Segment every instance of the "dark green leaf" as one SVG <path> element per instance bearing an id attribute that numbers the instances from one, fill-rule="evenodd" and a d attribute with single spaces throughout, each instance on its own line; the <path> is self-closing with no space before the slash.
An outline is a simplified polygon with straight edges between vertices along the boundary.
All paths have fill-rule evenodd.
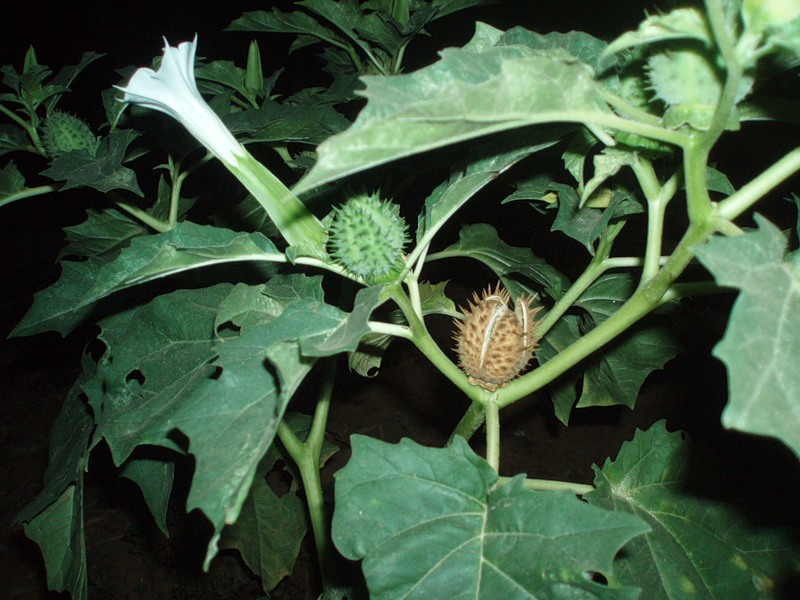
<path id="1" fill-rule="evenodd" d="M 32 143 L 26 132 L 22 128 L 4 123 L 0 123 L 0 157 L 8 153 L 21 150 L 24 151 L 35 151 Z"/>
<path id="2" fill-rule="evenodd" d="M 356 45 L 366 52 L 370 52 L 370 47 L 356 31 L 362 21 L 363 17 L 357 0 L 299 0 L 297 4 L 315 13 L 332 24 Z"/>
<path id="3" fill-rule="evenodd" d="M 56 75 L 52 78 L 51 83 L 57 86 L 69 87 L 80 73 L 89 65 L 95 61 L 105 56 L 105 54 L 92 51 L 88 51 L 83 53 L 77 65 L 70 65 L 62 67 Z M 57 98 L 48 105 L 48 111 L 52 110 L 55 106 L 59 98 Z"/>
<path id="4" fill-rule="evenodd" d="M 577 315 L 565 315 L 555 324 L 539 342 L 539 347 L 536 351 L 536 358 L 539 364 L 544 364 L 581 337 L 580 320 Z M 551 384 L 547 389 L 550 394 L 555 416 L 564 424 L 568 424 L 571 411 L 578 397 L 578 381 L 580 377 L 580 371 L 574 368 L 564 373 Z"/>
<path id="5" fill-rule="evenodd" d="M 126 158 L 127 147 L 139 134 L 133 130 L 115 130 L 102 140 L 94 157 L 84 150 L 73 151 L 63 154 L 54 159 L 51 166 L 41 173 L 56 181 L 63 181 L 62 190 L 80 187 L 88 187 L 104 192 L 119 189 L 127 190 L 143 197 L 137 182 L 135 172 L 122 165 Z"/>
<path id="6" fill-rule="evenodd" d="M 741 292 L 733 308 L 725 335 L 713 352 L 728 368 L 730 399 L 721 417 L 725 427 L 778 437 L 800 456 L 800 371 L 796 368 L 800 361 L 800 272 L 796 255 L 787 260 L 785 235 L 763 217 L 755 215 L 759 229 L 735 238 L 714 238 L 705 245 L 695 249 L 698 258 L 712 273 L 720 285 L 738 288 Z"/>
<path id="7" fill-rule="evenodd" d="M 594 254 L 594 245 L 608 225 L 612 220 L 643 212 L 643 207 L 633 195 L 623 190 L 613 190 L 609 205 L 606 209 L 593 208 L 588 205 L 582 205 L 579 197 L 573 188 L 566 185 L 554 183 L 552 187 L 558 194 L 558 214 L 552 226 L 552 231 L 561 231 L 586 247 L 590 254 Z"/>
<path id="8" fill-rule="evenodd" d="M 453 13 L 459 11 L 474 7 L 494 4 L 498 0 L 432 0 L 429 5 L 436 11 L 431 20 L 437 19 Z M 415 11 L 420 10 L 418 5 L 414 4 Z M 423 4 L 422 9 L 426 8 Z"/>
<path id="9" fill-rule="evenodd" d="M 733 194 L 735 189 L 725 174 L 709 166 L 706 170 L 706 186 L 708 190 L 724 194 L 726 196 Z"/>
<path id="10" fill-rule="evenodd" d="M 262 286 L 250 286 L 238 283 L 219 306 L 214 326 L 215 331 L 219 331 L 226 323 L 230 322 L 240 329 L 244 329 L 268 322 L 279 316 L 290 302 L 302 299 L 323 302 L 323 296 L 320 276 L 313 277 L 300 274 L 288 274 L 273 278 Z"/>
<path id="11" fill-rule="evenodd" d="M 103 267 L 103 262 L 95 259 L 81 262 L 61 261 L 62 272 L 59 280 L 54 284 L 36 293 L 34 297 L 33 305 L 9 335 L 10 337 L 27 336 L 52 330 L 61 333 L 63 337 L 80 324 L 91 312 L 93 307 L 92 303 L 83 303 L 82 300 L 89 291 Z"/>
<path id="12" fill-rule="evenodd" d="M 55 591 L 68 591 L 74 600 L 87 600 L 88 590 L 85 542 L 83 527 L 83 478 L 81 473 L 77 482 L 67 487 L 60 496 L 42 512 L 24 524 L 25 535 L 40 546 L 47 571 L 47 584 L 49 589 Z"/>
<path id="13" fill-rule="evenodd" d="M 608 112 L 593 80 L 590 68 L 571 58 L 559 58 L 522 46 L 498 46 L 479 52 L 468 48 L 443 50 L 441 61 L 412 74 L 389 77 L 365 77 L 367 104 L 351 128 L 322 143 L 318 148 L 319 160 L 310 174 L 300 181 L 296 191 L 302 192 L 338 178 L 403 157 L 488 134 L 541 123 L 589 121 Z"/>
<path id="14" fill-rule="evenodd" d="M 15 200 L 17 195 L 25 189 L 25 179 L 13 161 L 11 161 L 0 170 L 0 207 Z"/>
<path id="15" fill-rule="evenodd" d="M 435 189 L 426 200 L 424 208 L 418 219 L 417 242 L 429 243 L 433 236 L 453 215 L 461 207 L 480 190 L 518 162 L 534 153 L 552 146 L 557 143 L 564 132 L 563 128 L 541 129 L 536 132 L 525 131 L 525 136 L 514 134 L 502 136 L 497 140 L 481 145 L 479 150 L 471 152 L 463 167 Z"/>
<path id="16" fill-rule="evenodd" d="M 331 135 L 345 129 L 349 122 L 329 104 L 320 101 L 316 106 L 295 105 L 286 103 L 280 104 L 267 98 L 258 109 L 250 109 L 232 114 L 225 119 L 226 125 L 235 133 L 244 133 L 248 140 L 256 142 L 299 142 L 316 145 Z"/>
<path id="17" fill-rule="evenodd" d="M 218 83 L 244 94 L 245 70 L 236 66 L 235 62 L 224 60 L 218 60 L 210 63 L 199 66 L 195 69 L 195 75 L 197 80 Z"/>
<path id="18" fill-rule="evenodd" d="M 236 548 L 251 571 L 261 578 L 264 591 L 268 593 L 285 577 L 291 573 L 300 550 L 301 543 L 306 533 L 306 510 L 303 503 L 295 493 L 289 492 L 281 497 L 277 496 L 262 477 L 257 477 L 253 482 L 247 499 L 236 522 L 224 530 L 221 547 L 226 548 Z"/>
<path id="19" fill-rule="evenodd" d="M 651 532 L 630 542 L 615 564 L 615 573 L 609 582 L 642 586 L 642 598 L 683 600 L 696 598 L 726 600 L 732 598 L 753 599 L 773 597 L 793 560 L 795 572 L 798 559 L 797 551 L 783 534 L 752 526 L 746 517 L 721 501 L 688 491 L 690 470 L 698 460 L 679 432 L 668 433 L 662 420 L 647 431 L 637 431 L 632 441 L 623 445 L 615 461 L 608 459 L 602 469 L 595 467 L 595 490 L 585 497 L 590 504 L 623 513 L 636 514 L 650 526 Z"/>
<path id="20" fill-rule="evenodd" d="M 329 42 L 344 43 L 344 39 L 338 34 L 323 25 L 310 15 L 302 11 L 284 12 L 274 8 L 270 12 L 262 11 L 245 12 L 240 18 L 234 20 L 226 30 L 233 31 L 257 31 L 277 33 L 289 33 L 308 36 Z"/>
<path id="21" fill-rule="evenodd" d="M 97 435 L 105 438 L 117 465 L 126 461 L 137 445 L 159 445 L 180 451 L 185 450 L 169 436 L 176 425 L 176 416 L 190 400 L 193 393 L 213 372 L 211 362 L 216 356 L 215 320 L 219 306 L 229 297 L 233 287 L 227 283 L 198 290 L 181 290 L 155 298 L 146 305 L 119 312 L 100 321 L 100 338 L 108 347 L 98 366 L 98 376 L 86 384 L 85 389 L 97 418 Z"/>
<path id="22" fill-rule="evenodd" d="M 175 463 L 171 460 L 132 457 L 124 465 L 120 472 L 121 476 L 129 479 L 137 484 L 141 490 L 147 505 L 155 520 L 156 524 L 165 536 L 169 535 L 166 522 L 166 518 L 173 484 Z"/>
<path id="23" fill-rule="evenodd" d="M 650 373 L 663 367 L 665 363 L 675 356 L 680 348 L 668 329 L 662 326 L 635 327 L 603 350 L 596 360 L 590 362 L 584 375 L 582 395 L 576 407 L 603 406 L 622 404 L 633 408 L 641 386 Z M 595 326 L 600 325 L 619 309 L 635 290 L 635 282 L 628 274 L 612 273 L 601 277 L 581 295 L 575 306 L 586 310 Z"/>
<path id="24" fill-rule="evenodd" d="M 23 522 L 26 535 L 40 546 L 45 564 L 49 589 L 59 591 L 69 591 L 73 598 L 85 599 L 87 595 L 86 560 L 83 521 L 83 474 L 86 468 L 88 449 L 94 424 L 92 417 L 81 393 L 81 386 L 86 376 L 91 376 L 94 366 L 89 357 L 84 358 L 85 375 L 80 376 L 68 394 L 51 432 L 48 464 L 44 477 L 44 489 L 39 496 L 24 508 L 16 518 L 16 522 Z"/>
<path id="25" fill-rule="evenodd" d="M 109 208 L 102 211 L 91 209 L 87 210 L 87 219 L 80 224 L 64 228 L 67 244 L 59 254 L 59 259 L 69 256 L 80 257 L 95 257 L 115 252 L 127 246 L 132 238 L 149 233 L 143 225 L 117 210 Z"/>
<path id="26" fill-rule="evenodd" d="M 640 520 L 629 515 L 598 510 L 582 502 L 569 492 L 535 492 L 525 488 L 521 476 L 499 487 L 496 472 L 459 437 L 449 449 L 424 448 L 407 439 L 396 446 L 355 434 L 351 439 L 353 454 L 348 464 L 336 474 L 336 507 L 333 520 L 333 538 L 338 549 L 349 559 L 364 559 L 362 567 L 373 600 L 408 597 L 499 599 L 504 598 L 637 598 L 636 588 L 609 587 L 593 582 L 586 572 L 610 574 L 613 558 L 625 542 L 649 529 Z"/>
<path id="27" fill-rule="evenodd" d="M 633 408 L 644 380 L 676 355 L 680 347 L 668 329 L 664 326 L 642 324 L 630 330 L 610 343 L 594 356 L 581 363 L 580 367 L 562 375 L 551 389 L 556 415 L 566 425 L 578 388 L 578 381 L 581 381 L 581 395 L 576 407 L 623 405 Z M 540 363 L 546 362 L 617 311 L 636 289 L 633 279 L 628 274 L 612 273 L 601 277 L 581 295 L 574 306 L 586 311 L 581 320 L 569 314 L 546 335 L 536 355 Z"/>
<path id="28" fill-rule="evenodd" d="M 531 290 L 526 287 L 514 287 L 512 276 L 521 275 L 533 282 L 553 299 L 558 299 L 569 286 L 569 280 L 544 260 L 534 255 L 530 249 L 510 246 L 500 240 L 494 227 L 487 224 L 466 225 L 459 234 L 459 241 L 438 253 L 437 257 L 446 258 L 459 257 L 472 258 L 485 264 L 499 276 L 515 296 Z"/>
<path id="29" fill-rule="evenodd" d="M 13 331 L 11 335 L 29 335 L 52 329 L 65 334 L 82 320 L 96 301 L 117 291 L 186 270 L 233 262 L 256 261 L 263 264 L 280 257 L 271 241 L 258 233 L 245 234 L 183 221 L 168 233 L 136 237 L 110 262 L 94 258 L 83 262 L 62 261 L 62 276 L 54 285 L 38 293 L 31 309 Z"/>
<path id="30" fill-rule="evenodd" d="M 352 315 L 320 303 L 320 279 L 295 275 L 275 278 L 259 290 L 270 297 L 267 309 L 252 293 L 243 293 L 241 286 L 220 285 L 202 290 L 183 290 L 159 297 L 144 306 L 120 313 L 101 321 L 102 338 L 109 348 L 101 362 L 97 377 L 86 388 L 98 420 L 97 435 L 105 438 L 117 463 L 125 460 L 135 446 L 144 444 L 159 445 L 181 451 L 186 447 L 174 433 L 179 430 L 188 442 L 188 451 L 195 456 L 196 468 L 187 504 L 188 511 L 199 507 L 211 521 L 216 531 L 208 547 L 207 562 L 214 556 L 222 527 L 235 521 L 248 494 L 257 466 L 270 446 L 287 403 L 314 362 L 301 355 L 301 346 L 310 352 L 327 353 L 355 348 L 360 332 L 367 330 L 366 322 L 377 290 L 367 289 L 357 298 Z M 240 334 L 221 337 L 216 325 L 237 321 L 241 326 Z M 226 307 L 220 324 L 217 316 L 222 307 Z M 267 359 L 275 363 L 275 369 L 268 368 Z"/>
<path id="31" fill-rule="evenodd" d="M 79 481 L 85 469 L 87 450 L 94 425 L 93 419 L 80 390 L 86 377 L 93 375 L 94 365 L 91 360 L 84 357 L 84 370 L 68 393 L 51 431 L 48 464 L 44 474 L 44 488 L 37 498 L 25 507 L 15 519 L 16 523 L 30 521 L 58 499 L 69 486 Z"/>

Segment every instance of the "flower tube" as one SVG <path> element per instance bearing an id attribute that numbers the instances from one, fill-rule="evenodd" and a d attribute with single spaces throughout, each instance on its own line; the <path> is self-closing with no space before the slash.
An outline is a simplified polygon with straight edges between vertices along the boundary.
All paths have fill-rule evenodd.
<path id="1" fill-rule="evenodd" d="M 306 244 L 311 247 L 324 244 L 325 236 L 324 228 L 299 199 L 275 176 L 240 144 L 198 92 L 194 74 L 194 63 L 197 41 L 196 35 L 194 41 L 181 43 L 174 48 L 165 40 L 164 54 L 159 69 L 141 68 L 134 73 L 125 87 L 117 87 L 124 93 L 122 102 L 142 106 L 165 113 L 176 119 L 232 172 L 264 208 L 270 218 L 290 245 Z"/>

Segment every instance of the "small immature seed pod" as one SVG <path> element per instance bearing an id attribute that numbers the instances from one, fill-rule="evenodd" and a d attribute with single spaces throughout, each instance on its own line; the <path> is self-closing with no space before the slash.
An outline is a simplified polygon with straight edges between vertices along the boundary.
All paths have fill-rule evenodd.
<path id="1" fill-rule="evenodd" d="M 408 241 L 407 226 L 399 213 L 399 206 L 387 200 L 383 202 L 378 195 L 361 194 L 352 198 L 341 206 L 333 209 L 333 217 L 329 230 L 328 251 L 335 261 L 349 272 L 361 278 L 370 285 L 390 281 L 403 268 L 403 250 Z"/>
<path id="2" fill-rule="evenodd" d="M 513 310 L 509 307 L 510 296 L 507 290 L 501 288 L 499 282 L 494 290 L 488 288 L 480 295 L 474 293 L 474 301 L 470 301 L 468 309 L 462 309 L 464 320 L 455 320 L 456 330 L 454 336 L 460 367 L 468 376 L 469 382 L 490 391 L 494 391 L 505 385 L 523 371 L 531 360 L 537 342 L 536 333 L 537 322 L 534 317 L 542 307 L 530 308 L 534 297 L 524 296 L 517 299 Z"/>
<path id="3" fill-rule="evenodd" d="M 48 116 L 44 124 L 42 140 L 48 155 L 53 158 L 68 152 L 81 149 L 85 149 L 91 156 L 95 156 L 99 143 L 97 138 L 86 123 L 78 117 L 55 109 Z"/>

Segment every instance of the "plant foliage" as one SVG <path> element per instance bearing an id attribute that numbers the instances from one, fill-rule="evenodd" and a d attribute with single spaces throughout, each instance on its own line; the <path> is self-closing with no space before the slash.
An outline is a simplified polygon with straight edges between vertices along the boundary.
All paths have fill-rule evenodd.
<path id="1" fill-rule="evenodd" d="M 712 0 L 646 16 L 640 26 L 608 43 L 582 32 L 539 34 L 517 26 L 506 31 L 478 22 L 472 39 L 412 73 L 403 68 L 406 49 L 437 19 L 484 4 L 485 0 L 302 0 L 291 9 L 247 12 L 228 28 L 256 36 L 242 61 L 194 59 L 197 41 L 170 47 L 145 85 L 140 73 L 104 95 L 107 122 L 96 128 L 57 107 L 77 76 L 101 56 L 91 52 L 56 73 L 28 50 L 21 71 L 5 65 L 0 96 L 0 203 L 43 200 L 75 187 L 101 193 L 104 203 L 67 230 L 59 280 L 39 293 L 12 336 L 70 332 L 87 321 L 99 325 L 99 350 L 89 354 L 53 428 L 44 489 L 17 517 L 43 554 L 49 587 L 82 599 L 88 594 L 83 515 L 84 482 L 93 450 L 106 444 L 121 475 L 137 483 L 158 528 L 165 532 L 176 464 L 195 463 L 185 508 L 202 512 L 211 524 L 204 569 L 222 548 L 236 548 L 268 593 L 291 572 L 307 530 L 311 532 L 327 597 L 359 593 L 359 581 L 340 581 L 337 560 L 360 561 L 368 596 L 375 598 L 777 598 L 797 580 L 800 559 L 787 521 L 767 527 L 751 521 L 736 499 L 689 486 L 694 447 L 660 422 L 639 433 L 595 472 L 594 484 L 536 479 L 501 467 L 501 410 L 526 398 L 549 399 L 565 426 L 576 410 L 622 405 L 634 410 L 644 381 L 681 351 L 672 324 L 685 296 L 737 293 L 724 337 L 713 351 L 729 372 L 729 400 L 720 417 L 724 427 L 776 438 L 800 456 L 800 313 L 796 241 L 762 215 L 748 228 L 753 207 L 800 171 L 800 146 L 774 157 L 771 147 L 755 150 L 761 173 L 737 188 L 712 163 L 721 136 L 749 139 L 743 121 L 796 120 L 800 104 L 800 13 L 794 0 Z M 358 375 L 376 376 L 389 343 L 398 337 L 409 342 L 469 401 L 445 448 L 427 448 L 408 438 L 395 444 L 357 434 L 350 438 L 352 455 L 335 477 L 335 494 L 323 494 L 320 469 L 337 448 L 325 436 L 341 354 Z M 444 260 L 477 266 L 471 288 L 486 287 L 479 273 L 492 273 L 513 298 L 535 296 L 528 308 L 540 307 L 534 366 L 494 392 L 472 385 L 428 325 L 435 314 L 463 319 L 443 281 L 429 281 L 428 265 Z M 292 54 L 317 53 L 322 71 L 288 83 L 282 72 L 263 74 L 258 42 L 290 34 Z M 267 474 L 284 465 L 293 483 L 283 496 L 270 486 Z M 462 217 L 467 203 L 488 205 L 489 224 Z M 467 443 L 479 430 L 486 433 L 485 457 L 478 456 Z M 316 394 L 310 416 L 296 413 L 302 400 Z M 488 316 L 483 331 L 488 348 L 497 320 Z M 502 211 L 512 209 L 522 223 L 509 223 Z M 218 158 L 234 177 L 211 167 Z M 324 501 L 334 502 L 332 529 Z M 186 70 L 179 87 L 169 73 Z"/>

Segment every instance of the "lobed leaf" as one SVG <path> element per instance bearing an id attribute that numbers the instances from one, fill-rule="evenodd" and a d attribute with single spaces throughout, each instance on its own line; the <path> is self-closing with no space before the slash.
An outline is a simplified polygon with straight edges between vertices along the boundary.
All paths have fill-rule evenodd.
<path id="1" fill-rule="evenodd" d="M 306 509 L 302 501 L 295 493 L 288 492 L 279 498 L 263 478 L 256 477 L 236 523 L 225 529 L 221 544 L 223 548 L 237 548 L 248 568 L 262 580 L 262 587 L 267 594 L 285 577 L 291 573 L 300 550 L 301 543 L 307 531 L 306 520 Z"/>
<path id="2" fill-rule="evenodd" d="M 116 252 L 127 246 L 134 237 L 144 235 L 149 232 L 145 227 L 125 214 L 115 209 L 109 208 L 102 211 L 91 209 L 86 210 L 87 218 L 82 223 L 64 228 L 67 245 L 60 251 L 59 258 L 63 258 L 67 256 L 84 257 L 98 257 L 104 255 L 109 259 Z"/>
<path id="3" fill-rule="evenodd" d="M 295 193 L 301 193 L 335 179 L 407 156 L 489 134 L 535 124 L 558 122 L 587 122 L 610 112 L 602 100 L 593 79 L 591 69 L 566 53 L 556 56 L 522 46 L 498 46 L 479 51 L 468 48 L 443 50 L 441 61 L 412 74 L 389 77 L 365 77 L 367 105 L 350 128 L 318 146 L 319 160 L 311 172 L 296 185 Z"/>
<path id="4" fill-rule="evenodd" d="M 550 187 L 558 193 L 558 213 L 550 230 L 555 231 L 561 231 L 566 235 L 582 244 L 593 256 L 595 243 L 613 220 L 640 213 L 644 210 L 640 202 L 633 194 L 623 189 L 616 189 L 611 191 L 611 196 L 607 207 L 602 209 L 593 207 L 583 202 L 572 187 L 563 184 L 553 183 Z"/>
<path id="5" fill-rule="evenodd" d="M 19 193 L 25 189 L 25 179 L 13 161 L 9 161 L 0 171 L 0 207 L 17 199 Z"/>
<path id="6" fill-rule="evenodd" d="M 119 189 L 130 191 L 140 196 L 144 196 L 138 184 L 135 172 L 123 165 L 126 159 L 127 146 L 139 135 L 134 130 L 115 130 L 101 141 L 95 156 L 91 156 L 88 152 L 79 150 L 66 153 L 55 158 L 49 168 L 42 171 L 42 174 L 56 181 L 64 181 L 61 191 L 79 187 L 89 187 L 105 193 Z"/>
<path id="7" fill-rule="evenodd" d="M 565 130 L 562 128 L 540 129 L 533 133 L 525 131 L 523 136 L 515 132 L 481 146 L 478 151 L 472 151 L 466 161 L 466 166 L 451 175 L 450 179 L 437 187 L 426 199 L 424 208 L 418 219 L 418 225 L 416 234 L 418 244 L 428 244 L 436 233 L 453 215 L 462 206 L 480 190 L 523 159 L 538 151 L 548 148 L 558 143 Z"/>
<path id="8" fill-rule="evenodd" d="M 650 531 L 626 546 L 626 552 L 617 559 L 611 582 L 623 585 L 635 584 L 642 587 L 642 598 L 655 599 L 667 598 L 671 599 L 704 598 L 715 599 L 772 597 L 794 564 L 796 569 L 798 554 L 785 535 L 752 526 L 746 517 L 732 507 L 700 492 L 693 494 L 688 487 L 691 466 L 698 459 L 690 454 L 690 447 L 680 432 L 669 433 L 662 420 L 646 431 L 637 431 L 632 441 L 624 443 L 616 459 L 608 459 L 601 469 L 595 466 L 595 490 L 585 497 L 590 504 L 620 513 L 627 512 L 637 515 L 649 525 Z"/>
<path id="9" fill-rule="evenodd" d="M 158 297 L 146 305 L 118 313 L 101 321 L 101 338 L 109 348 L 100 363 L 97 376 L 84 386 L 97 419 L 97 436 L 105 438 L 117 465 L 126 460 L 135 447 L 146 444 L 159 445 L 182 452 L 189 451 L 195 458 L 195 471 L 186 509 L 200 508 L 209 518 L 215 531 L 208 548 L 206 564 L 214 557 L 223 527 L 236 521 L 249 492 L 258 465 L 270 447 L 287 403 L 315 362 L 311 358 L 355 349 L 361 336 L 368 331 L 367 320 L 379 297 L 379 288 L 363 289 L 356 297 L 352 314 L 323 303 L 320 277 L 276 276 L 267 284 L 245 291 L 245 287 L 223 284 L 200 290 L 181 290 Z M 266 303 L 257 295 L 269 296 Z"/>
<path id="10" fill-rule="evenodd" d="M 166 522 L 166 518 L 174 479 L 175 461 L 161 459 L 140 457 L 132 457 L 123 465 L 120 475 L 136 483 L 141 490 L 145 501 L 158 527 L 165 536 L 169 535 Z"/>
<path id="11" fill-rule="evenodd" d="M 259 233 L 236 233 L 229 230 L 183 222 L 165 234 L 136 237 L 111 260 L 96 258 L 81 262 L 62 261 L 62 275 L 55 284 L 37 293 L 32 307 L 12 332 L 13 336 L 30 335 L 54 329 L 65 335 L 84 319 L 97 301 L 118 291 L 153 280 L 192 269 L 233 262 L 254 261 L 265 263 L 282 258 L 270 240 Z"/>
<path id="12" fill-rule="evenodd" d="M 522 284 L 512 284 L 512 275 L 521 275 L 533 282 L 552 298 L 558 299 L 569 286 L 569 280 L 562 274 L 544 260 L 534 255 L 530 249 L 510 246 L 501 240 L 493 226 L 486 224 L 475 224 L 464 226 L 459 234 L 459 241 L 436 254 L 437 258 L 447 258 L 462 257 L 475 259 L 483 263 L 498 275 L 515 296 L 525 293 L 536 293 Z"/>
<path id="13" fill-rule="evenodd" d="M 87 599 L 86 558 L 83 519 L 83 475 L 86 468 L 88 449 L 94 424 L 92 417 L 81 394 L 82 374 L 68 394 L 51 431 L 48 465 L 44 477 L 44 490 L 22 510 L 15 520 L 24 524 L 25 535 L 39 545 L 45 564 L 49 590 L 69 591 L 74 599 Z M 84 368 L 87 373 L 92 373 L 93 365 L 89 359 L 84 358 Z"/>
<path id="14" fill-rule="evenodd" d="M 778 437 L 800 457 L 800 374 L 797 369 L 800 353 L 800 277 L 796 253 L 786 256 L 786 238 L 778 229 L 763 217 L 756 215 L 758 229 L 735 238 L 714 238 L 694 251 L 698 258 L 712 273 L 719 284 L 739 289 L 740 293 L 733 307 L 725 334 L 714 350 L 714 355 L 724 362 L 728 371 L 730 399 L 722 415 L 723 426 L 749 432 Z"/>
<path id="15" fill-rule="evenodd" d="M 590 507 L 568 492 L 535 492 L 525 488 L 521 477 L 498 487 L 496 472 L 459 437 L 449 449 L 424 448 L 407 439 L 395 445 L 354 434 L 351 438 L 353 453 L 347 465 L 336 474 L 336 507 L 333 519 L 333 539 L 338 549 L 349 559 L 364 559 L 362 566 L 371 596 L 374 600 L 415 597 L 488 599 L 541 597 L 562 598 L 637 598 L 636 587 L 606 586 L 593 581 L 587 573 L 602 573 L 610 577 L 613 557 L 626 542 L 649 529 L 636 517 Z"/>
<path id="16" fill-rule="evenodd" d="M 58 498 L 43 511 L 24 524 L 25 535 L 41 547 L 46 569 L 48 589 L 55 591 L 69 591 L 72 598 L 76 600 L 86 600 L 88 596 L 88 588 L 85 543 L 83 527 L 83 479 L 81 474 L 77 482 L 68 486 Z"/>
<path id="17" fill-rule="evenodd" d="M 566 424 L 577 393 L 577 386 L 580 381 L 580 397 L 575 407 L 580 408 L 596 406 L 624 405 L 633 408 L 644 380 L 654 371 L 659 369 L 677 354 L 680 347 L 667 328 L 657 325 L 642 325 L 630 330 L 604 348 L 602 352 L 584 361 L 578 369 L 573 369 L 561 376 L 551 388 L 556 416 Z M 581 295 L 574 305 L 585 311 L 582 319 L 569 314 L 546 334 L 536 355 L 540 364 L 548 361 L 591 329 L 605 321 L 629 298 L 635 288 L 634 280 L 627 274 L 613 273 L 601 277 Z"/>
<path id="18" fill-rule="evenodd" d="M 606 54 L 616 53 L 624 49 L 641 45 L 653 44 L 670 40 L 693 40 L 699 42 L 708 47 L 713 46 L 713 38 L 704 14 L 698 8 L 678 8 L 667 13 L 650 16 L 641 23 L 637 30 L 624 33 L 610 44 L 606 50 Z"/>

